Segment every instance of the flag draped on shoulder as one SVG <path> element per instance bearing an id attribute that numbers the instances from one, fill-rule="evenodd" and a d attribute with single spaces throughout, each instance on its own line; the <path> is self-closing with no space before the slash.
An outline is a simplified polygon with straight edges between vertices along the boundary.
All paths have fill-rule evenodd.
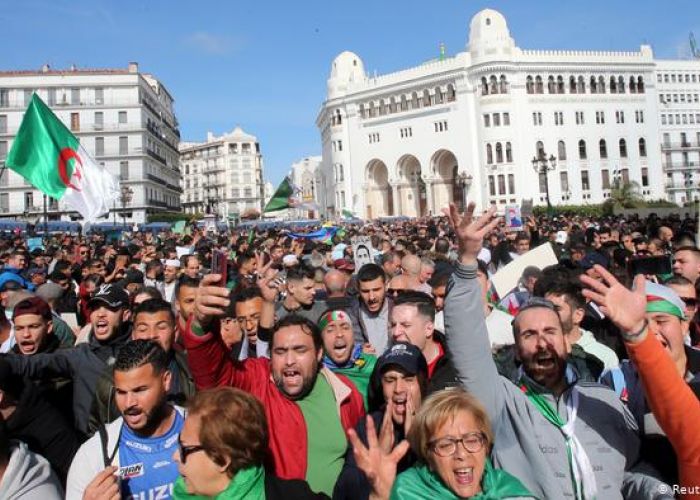
<path id="1" fill-rule="evenodd" d="M 52 198 L 64 201 L 67 206 L 80 213 L 86 222 L 92 222 L 109 211 L 110 207 L 119 195 L 118 179 L 92 159 L 78 140 L 40 98 L 34 94 L 25 114 L 6 161 L 7 167 L 24 177 L 30 184 Z"/>

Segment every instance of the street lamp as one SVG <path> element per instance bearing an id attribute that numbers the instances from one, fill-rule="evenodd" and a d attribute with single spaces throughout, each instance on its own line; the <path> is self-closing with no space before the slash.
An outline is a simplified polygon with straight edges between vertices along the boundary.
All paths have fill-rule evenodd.
<path id="1" fill-rule="evenodd" d="M 465 211 L 467 204 L 467 192 L 472 183 L 473 179 L 472 175 L 466 173 L 466 172 L 462 172 L 457 175 L 456 180 L 457 184 L 460 188 L 461 192 L 461 211 Z"/>
<path id="2" fill-rule="evenodd" d="M 126 231 L 126 215 L 125 208 L 127 204 L 131 202 L 134 193 L 132 189 L 128 186 L 121 185 L 120 190 L 120 199 L 122 206 L 122 215 L 124 228 Z"/>
<path id="3" fill-rule="evenodd" d="M 545 178 L 545 191 L 548 210 L 548 214 L 552 212 L 552 207 L 550 199 L 548 184 L 548 172 L 554 170 L 556 167 L 556 158 L 552 155 L 547 159 L 544 149 L 540 149 L 537 156 L 533 157 L 532 161 L 531 161 L 533 168 L 538 175 L 538 180 L 540 175 L 544 174 Z"/>

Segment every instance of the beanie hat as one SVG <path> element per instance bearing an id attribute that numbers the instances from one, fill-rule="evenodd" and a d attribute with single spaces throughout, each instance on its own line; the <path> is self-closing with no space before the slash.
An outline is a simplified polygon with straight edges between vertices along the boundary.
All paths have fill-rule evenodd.
<path id="1" fill-rule="evenodd" d="M 668 287 L 647 281 L 645 288 L 647 302 L 646 309 L 647 314 L 656 312 L 669 314 L 677 317 L 682 320 L 686 319 L 684 314 L 685 306 L 675 291 Z"/>

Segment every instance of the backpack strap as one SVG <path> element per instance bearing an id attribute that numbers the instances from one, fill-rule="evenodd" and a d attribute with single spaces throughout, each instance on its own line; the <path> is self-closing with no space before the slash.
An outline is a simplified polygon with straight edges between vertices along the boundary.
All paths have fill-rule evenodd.
<path id="1" fill-rule="evenodd" d="M 119 433 L 115 446 L 110 456 L 108 448 L 108 434 L 105 425 L 101 422 L 97 430 L 100 437 L 104 468 L 111 466 L 119 447 L 119 442 L 121 438 L 121 426 Z"/>

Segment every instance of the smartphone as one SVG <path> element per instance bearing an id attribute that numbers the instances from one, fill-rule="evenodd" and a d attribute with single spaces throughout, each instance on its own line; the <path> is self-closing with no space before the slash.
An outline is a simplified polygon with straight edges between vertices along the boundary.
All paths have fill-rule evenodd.
<path id="1" fill-rule="evenodd" d="M 228 260 L 226 253 L 224 252 L 214 250 L 212 254 L 211 273 L 215 274 L 219 274 L 221 277 L 219 281 L 214 285 L 218 286 L 225 287 L 227 282 Z"/>
<path id="2" fill-rule="evenodd" d="M 650 275 L 657 275 L 672 274 L 672 264 L 670 256 L 654 256 L 652 257 L 633 257 L 628 262 L 628 271 L 631 276 L 636 276 L 637 274 Z"/>

